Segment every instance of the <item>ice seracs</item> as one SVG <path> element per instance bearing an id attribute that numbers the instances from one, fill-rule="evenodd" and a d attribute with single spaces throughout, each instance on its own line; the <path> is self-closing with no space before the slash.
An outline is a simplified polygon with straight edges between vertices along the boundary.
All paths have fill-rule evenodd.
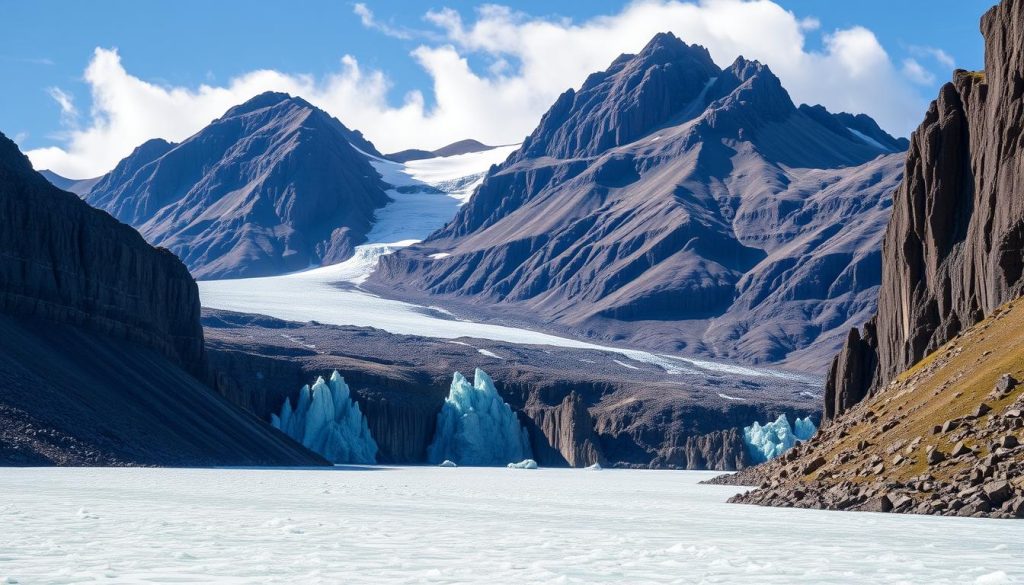
<path id="1" fill-rule="evenodd" d="M 473 385 L 459 372 L 454 374 L 449 394 L 444 403 L 437 419 L 437 428 L 427 453 L 428 461 L 435 464 L 449 460 L 460 466 L 501 466 L 513 462 L 522 462 L 532 457 L 527 434 L 514 412 L 498 393 L 491 378 L 479 367 L 475 372 Z"/>
<path id="2" fill-rule="evenodd" d="M 271 425 L 318 454 L 335 463 L 375 464 L 378 447 L 370 432 L 366 419 L 356 402 L 352 399 L 350 390 L 340 374 L 334 370 L 328 383 L 320 376 L 311 388 L 307 385 L 302 387 L 294 409 L 290 399 L 286 398 L 279 415 L 271 415 Z"/>
<path id="3" fill-rule="evenodd" d="M 761 463 L 779 456 L 794 446 L 797 441 L 807 440 L 813 436 L 817 429 L 809 417 L 795 419 L 795 424 L 791 427 L 786 414 L 781 414 L 775 421 L 767 423 L 763 426 L 757 422 L 743 429 L 743 438 L 749 454 L 754 463 Z"/>

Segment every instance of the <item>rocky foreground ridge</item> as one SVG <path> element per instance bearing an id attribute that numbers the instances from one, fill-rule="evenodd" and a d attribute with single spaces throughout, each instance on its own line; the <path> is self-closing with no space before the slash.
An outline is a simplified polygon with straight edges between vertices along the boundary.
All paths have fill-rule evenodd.
<path id="1" fill-rule="evenodd" d="M 1020 345 L 1024 311 L 1020 308 L 1024 265 L 1024 1 L 1005 0 L 983 16 L 980 27 L 986 41 L 985 72 L 956 71 L 953 82 L 944 86 L 911 141 L 905 179 L 896 195 L 883 247 L 883 275 L 877 315 L 859 331 L 854 330 L 832 366 L 826 389 L 823 427 L 815 438 L 776 461 L 720 481 L 762 487 L 733 499 L 737 502 L 789 506 L 975 516 L 1024 517 L 1024 388 L 1024 352 Z"/>
<path id="2" fill-rule="evenodd" d="M 992 316 L 963 333 L 902 374 L 873 397 L 854 406 L 821 430 L 813 439 L 792 449 L 779 459 L 717 480 L 721 483 L 758 486 L 756 490 L 732 498 L 733 502 L 793 507 L 1009 518 L 1024 518 L 1024 383 L 1024 349 L 1019 344 L 1019 333 L 1024 327 L 1024 300 L 1017 300 L 994 311 Z"/>

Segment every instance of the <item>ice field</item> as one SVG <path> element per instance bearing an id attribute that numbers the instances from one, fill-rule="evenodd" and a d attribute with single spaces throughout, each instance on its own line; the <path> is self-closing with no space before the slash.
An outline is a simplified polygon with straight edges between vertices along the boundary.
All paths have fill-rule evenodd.
<path id="1" fill-rule="evenodd" d="M 76 583 L 344 583 L 348 584 L 443 583 L 686 583 L 815 584 L 838 583 L 1012 583 L 1024 581 L 1024 522 L 763 508 L 723 503 L 737 488 L 696 485 L 713 473 L 668 471 L 406 467 L 371 467 L 312 470 L 240 469 L 9 468 L 0 473 L 0 583 L 41 584 Z"/>
<path id="2" fill-rule="evenodd" d="M 421 240 L 453 217 L 459 206 L 468 199 L 490 165 L 502 162 L 519 145 L 513 145 L 482 152 L 399 164 L 371 157 L 371 162 L 386 182 L 397 187 L 387 192 L 394 201 L 377 212 L 377 221 L 369 234 L 367 243 L 356 247 L 354 256 L 345 262 L 282 276 L 198 282 L 203 307 L 264 315 L 298 322 L 315 321 L 327 324 L 373 327 L 393 333 L 448 339 L 471 337 L 520 344 L 532 344 L 600 350 L 659 366 L 668 374 L 698 374 L 702 371 L 716 371 L 756 377 L 776 377 L 817 384 L 815 379 L 784 371 L 735 365 L 610 347 L 526 329 L 457 319 L 440 309 L 380 297 L 359 288 L 375 267 L 379 257 Z"/>

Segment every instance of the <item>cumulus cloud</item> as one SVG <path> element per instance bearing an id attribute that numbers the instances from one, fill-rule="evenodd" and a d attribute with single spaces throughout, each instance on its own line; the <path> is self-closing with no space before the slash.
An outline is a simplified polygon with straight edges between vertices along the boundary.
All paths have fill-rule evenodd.
<path id="1" fill-rule="evenodd" d="M 936 80 L 936 76 L 926 69 L 916 60 L 912 58 L 904 59 L 902 69 L 905 76 L 912 81 L 924 85 L 932 85 Z"/>
<path id="2" fill-rule="evenodd" d="M 589 73 L 604 69 L 618 54 L 638 52 L 655 33 L 669 30 L 687 42 L 706 46 L 718 64 L 725 67 L 739 55 L 769 64 L 797 102 L 822 103 L 833 111 L 868 112 L 891 132 L 906 135 L 919 120 L 927 102 L 918 85 L 921 73 L 896 64 L 871 31 L 861 27 L 824 31 L 813 16 L 797 16 L 769 0 L 639 0 L 614 13 L 578 22 L 563 18 L 538 18 L 505 6 L 484 5 L 469 17 L 450 9 L 430 10 L 424 18 L 436 31 L 421 36 L 383 25 L 365 5 L 355 4 L 354 11 L 364 25 L 391 36 L 421 40 L 410 56 L 430 75 L 430 87 L 395 97 L 386 72 L 363 68 L 353 56 L 341 56 L 337 71 L 321 77 L 269 70 L 254 71 L 214 86 L 172 87 L 143 80 L 126 71 L 116 50 L 97 48 L 84 76 L 93 96 L 89 116 L 79 115 L 79 126 L 68 129 L 64 143 L 28 153 L 37 168 L 50 168 L 74 178 L 103 173 L 149 137 L 183 140 L 229 108 L 263 91 L 274 90 L 301 96 L 361 131 L 384 152 L 414 147 L 431 149 L 468 136 L 493 144 L 518 142 L 529 133 L 556 97 L 570 87 L 578 87 Z M 821 49 L 811 49 L 810 34 L 820 35 Z"/>

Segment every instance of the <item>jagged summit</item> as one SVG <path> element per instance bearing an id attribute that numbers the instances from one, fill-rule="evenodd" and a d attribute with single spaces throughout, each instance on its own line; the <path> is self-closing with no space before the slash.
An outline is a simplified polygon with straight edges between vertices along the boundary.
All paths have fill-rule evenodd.
<path id="1" fill-rule="evenodd" d="M 273 107 L 285 102 L 291 102 L 300 107 L 313 107 L 301 97 L 294 97 L 287 93 L 281 92 L 268 91 L 251 98 L 245 102 L 229 109 L 221 118 L 230 118 L 248 113 L 254 112 L 264 108 Z"/>
<path id="2" fill-rule="evenodd" d="M 269 91 L 233 108 L 179 145 L 156 139 L 142 145 L 88 192 L 85 200 L 137 228 L 152 244 L 166 247 L 178 254 L 197 278 L 221 278 L 272 275 L 345 260 L 371 227 L 375 210 L 389 202 L 380 177 L 363 153 L 380 154 L 359 134 L 304 99 Z"/>
<path id="3" fill-rule="evenodd" d="M 516 158 L 520 160 L 544 156 L 563 158 L 596 155 L 610 148 L 631 142 L 680 113 L 705 91 L 709 81 L 718 75 L 719 70 L 704 47 L 688 45 L 670 33 L 659 33 L 639 54 L 619 56 L 606 71 L 590 75 L 578 91 L 568 90 L 559 97 L 542 119 L 538 127 L 524 142 Z"/>

